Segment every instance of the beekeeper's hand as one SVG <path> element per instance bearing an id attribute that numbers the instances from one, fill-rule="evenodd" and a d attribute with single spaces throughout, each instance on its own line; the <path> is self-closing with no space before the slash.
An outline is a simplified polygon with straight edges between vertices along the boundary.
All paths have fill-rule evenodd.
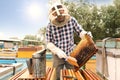
<path id="1" fill-rule="evenodd" d="M 62 58 L 66 59 L 67 57 L 66 53 L 60 49 L 57 49 L 56 55 L 60 58 Z"/>
<path id="2" fill-rule="evenodd" d="M 67 57 L 67 56 L 64 51 L 54 45 L 53 43 L 49 42 L 47 45 L 47 49 L 49 49 L 53 54 L 59 56 L 57 57 L 62 58 L 66 59 Z"/>
<path id="3" fill-rule="evenodd" d="M 93 38 L 92 34 L 89 30 L 87 33 L 87 35 L 88 35 L 92 38 Z"/>
<path id="4" fill-rule="evenodd" d="M 80 38 L 83 39 L 86 34 L 90 36 L 92 39 L 93 37 L 90 31 L 86 32 L 88 31 L 82 31 L 80 34 Z"/>

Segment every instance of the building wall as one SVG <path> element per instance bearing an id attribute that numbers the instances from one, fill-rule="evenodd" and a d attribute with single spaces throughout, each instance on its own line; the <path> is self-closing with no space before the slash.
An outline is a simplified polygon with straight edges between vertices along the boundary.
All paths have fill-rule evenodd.
<path id="1" fill-rule="evenodd" d="M 15 47 L 14 46 L 13 42 L 4 42 L 4 48 L 7 49 Z"/>

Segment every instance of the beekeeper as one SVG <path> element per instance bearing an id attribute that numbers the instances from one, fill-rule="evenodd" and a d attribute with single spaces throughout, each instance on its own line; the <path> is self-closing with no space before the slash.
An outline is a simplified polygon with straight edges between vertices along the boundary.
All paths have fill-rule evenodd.
<path id="1" fill-rule="evenodd" d="M 53 4 L 49 11 L 49 19 L 50 21 L 46 29 L 46 34 L 47 44 L 47 48 L 52 52 L 53 58 L 53 67 L 57 68 L 56 69 L 56 72 L 57 80 L 61 79 L 60 78 L 60 70 L 64 68 L 64 67 L 68 69 L 72 69 L 74 67 L 66 61 L 67 58 L 73 50 L 74 46 L 74 31 L 80 38 L 84 38 L 83 37 L 86 33 L 90 35 L 91 35 L 91 33 L 87 33 L 81 26 L 82 25 L 79 25 L 76 19 L 68 14 L 68 10 L 67 9 L 63 4 L 59 3 L 54 3 L 56 4 Z"/>

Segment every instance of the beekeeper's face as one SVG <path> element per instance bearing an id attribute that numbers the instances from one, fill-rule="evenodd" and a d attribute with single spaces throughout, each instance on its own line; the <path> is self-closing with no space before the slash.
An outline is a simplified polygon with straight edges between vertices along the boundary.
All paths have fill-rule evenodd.
<path id="1" fill-rule="evenodd" d="M 63 22 L 65 19 L 65 15 L 64 14 L 65 10 L 64 10 L 62 5 L 58 5 L 52 8 L 52 16 L 54 16 L 56 21 L 61 22 Z"/>

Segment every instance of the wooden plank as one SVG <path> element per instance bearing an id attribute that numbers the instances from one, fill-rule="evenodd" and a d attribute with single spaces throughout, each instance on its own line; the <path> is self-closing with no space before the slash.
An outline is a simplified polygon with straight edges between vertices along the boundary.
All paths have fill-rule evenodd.
<path id="1" fill-rule="evenodd" d="M 19 72 L 9 79 L 10 80 L 16 80 L 28 69 L 25 69 Z"/>
<path id="2" fill-rule="evenodd" d="M 72 69 L 70 70 L 73 77 L 76 78 L 76 77 Z"/>
<path id="3" fill-rule="evenodd" d="M 50 80 L 56 80 L 56 69 L 54 67 L 53 69 Z"/>
<path id="4" fill-rule="evenodd" d="M 77 71 L 77 72 L 81 79 L 79 80 L 85 80 L 79 71 Z"/>
<path id="5" fill-rule="evenodd" d="M 84 70 L 89 76 L 90 77 L 94 80 L 99 80 L 97 79 L 91 74 L 90 74 L 88 70 Z"/>
<path id="6" fill-rule="evenodd" d="M 85 70 L 82 70 L 82 72 L 85 78 L 85 80 L 93 80 L 90 76 L 90 74 L 89 76 Z"/>
<path id="7" fill-rule="evenodd" d="M 68 70 L 65 70 L 66 76 L 68 76 L 69 75 Z M 66 77 L 66 80 L 68 80 L 70 79 Z"/>
<path id="8" fill-rule="evenodd" d="M 71 72 L 69 68 L 68 70 L 69 76 L 73 77 Z M 72 80 L 74 78 L 69 79 Z"/>
<path id="9" fill-rule="evenodd" d="M 21 80 L 26 78 L 30 79 L 34 79 L 34 77 L 33 76 L 29 74 L 28 69 L 26 72 L 19 77 L 20 80 L 21 78 Z"/>
<path id="10" fill-rule="evenodd" d="M 63 73 L 61 68 L 60 73 L 60 80 L 63 80 Z"/>
<path id="11" fill-rule="evenodd" d="M 80 75 L 79 71 L 75 71 L 77 72 L 74 72 L 78 80 L 84 80 L 84 78 Z"/>
<path id="12" fill-rule="evenodd" d="M 51 67 L 49 73 L 47 76 L 46 80 L 50 80 L 51 75 L 53 70 Z"/>
<path id="13" fill-rule="evenodd" d="M 47 77 L 49 73 L 51 68 L 49 67 L 47 67 L 46 70 L 46 77 Z"/>
<path id="14" fill-rule="evenodd" d="M 67 77 L 63 77 L 64 76 L 66 75 L 66 73 L 64 69 L 63 71 L 63 75 L 62 75 L 63 79 L 64 80 L 68 80 L 65 78 Z"/>
<path id="15" fill-rule="evenodd" d="M 103 80 L 100 76 L 93 72 L 89 69 L 90 70 L 86 70 L 90 72 L 89 73 L 93 75 L 97 80 Z"/>

